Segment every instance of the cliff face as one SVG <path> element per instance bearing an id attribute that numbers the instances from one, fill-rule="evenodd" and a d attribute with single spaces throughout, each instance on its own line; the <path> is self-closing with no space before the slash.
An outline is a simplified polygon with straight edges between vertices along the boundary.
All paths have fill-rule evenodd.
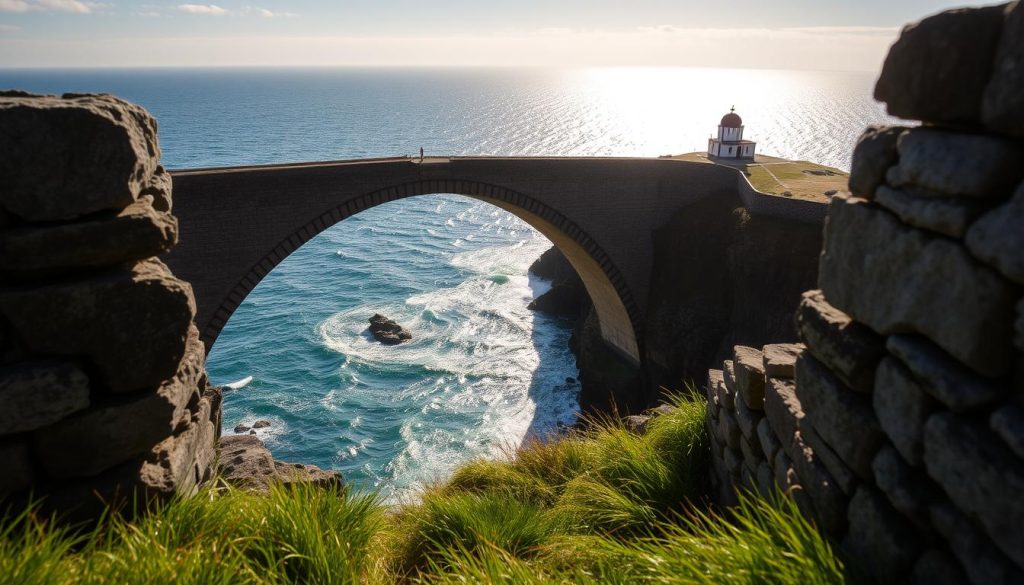
<path id="1" fill-rule="evenodd" d="M 796 341 L 792 317 L 803 291 L 815 287 L 821 238 L 821 227 L 748 214 L 737 199 L 722 197 L 703 200 L 680 210 L 655 235 L 654 267 L 644 343 L 647 372 L 652 387 L 680 388 L 687 381 L 699 382 L 706 378 L 708 368 L 725 358 L 734 345 L 762 346 L 766 343 Z"/>

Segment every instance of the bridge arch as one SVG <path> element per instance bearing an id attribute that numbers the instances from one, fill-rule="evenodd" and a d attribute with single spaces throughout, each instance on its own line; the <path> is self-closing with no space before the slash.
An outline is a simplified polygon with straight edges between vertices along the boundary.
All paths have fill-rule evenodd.
<path id="1" fill-rule="evenodd" d="M 492 204 L 517 216 L 548 238 L 564 255 L 579 275 L 593 303 L 604 340 L 625 357 L 637 364 L 641 363 L 642 313 L 625 277 L 605 250 L 579 226 L 563 214 L 535 198 L 502 186 L 471 180 L 447 179 L 419 179 L 382 188 L 351 198 L 324 211 L 291 232 L 246 271 L 244 275 L 228 292 L 200 332 L 208 352 L 236 309 L 269 272 L 298 248 L 326 229 L 360 212 L 385 203 L 420 195 L 448 193 L 462 195 Z"/>

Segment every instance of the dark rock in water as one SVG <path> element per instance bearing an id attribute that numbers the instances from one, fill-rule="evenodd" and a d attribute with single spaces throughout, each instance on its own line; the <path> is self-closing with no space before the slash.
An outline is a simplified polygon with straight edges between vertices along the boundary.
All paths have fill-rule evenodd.
<path id="1" fill-rule="evenodd" d="M 258 420 L 253 424 L 252 428 L 257 429 L 263 428 L 270 427 L 271 425 L 270 421 L 264 420 Z"/>
<path id="2" fill-rule="evenodd" d="M 567 377 L 564 381 L 568 384 L 574 384 L 576 383 L 576 379 L 572 377 Z"/>
<path id="3" fill-rule="evenodd" d="M 280 483 L 284 485 L 308 484 L 318 487 L 330 489 L 340 489 L 343 484 L 341 475 L 336 471 L 325 471 L 315 466 L 296 463 L 288 463 L 274 460 L 262 442 L 258 438 L 246 435 L 222 437 L 218 443 L 220 475 L 224 481 L 241 488 L 265 491 L 272 483 Z"/>
<path id="4" fill-rule="evenodd" d="M 257 434 L 255 430 L 250 430 L 249 433 L 251 435 L 255 435 Z"/>
<path id="5" fill-rule="evenodd" d="M 556 315 L 572 317 L 580 317 L 582 308 L 590 301 L 582 282 L 575 270 L 561 252 L 557 248 L 552 247 L 541 255 L 529 268 L 529 272 L 552 282 L 551 289 L 539 296 L 528 305 L 528 309 Z"/>
<path id="6" fill-rule="evenodd" d="M 369 320 L 370 325 L 369 329 L 376 339 L 382 343 L 388 345 L 395 345 L 408 340 L 412 339 L 412 335 L 406 330 L 394 321 L 380 314 L 374 314 Z"/>
<path id="7" fill-rule="evenodd" d="M 243 424 L 239 424 L 234 427 L 234 432 L 237 433 L 244 433 L 250 430 L 250 427 Z"/>

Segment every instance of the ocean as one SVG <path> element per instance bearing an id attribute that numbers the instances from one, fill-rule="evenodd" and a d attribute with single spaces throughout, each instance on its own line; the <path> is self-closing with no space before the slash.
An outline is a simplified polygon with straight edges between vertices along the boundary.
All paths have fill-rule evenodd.
<path id="1" fill-rule="evenodd" d="M 276 457 L 340 470 L 349 482 L 399 500 L 446 476 L 460 463 L 472 458 L 502 456 L 530 437 L 543 437 L 574 421 L 578 409 L 575 361 L 568 348 L 571 323 L 525 309 L 550 284 L 527 273 L 528 265 L 551 244 L 518 218 L 490 205 L 457 195 L 437 194 L 385 204 L 338 223 L 303 246 L 267 276 L 238 309 L 212 349 L 206 366 L 214 384 L 250 381 L 224 395 L 224 433 L 262 419 L 272 424 L 257 431 Z M 0 86 L 44 93 L 108 92 L 143 105 L 157 118 L 164 165 L 171 169 L 404 155 L 427 154 L 654 156 L 702 150 L 722 115 L 735 106 L 760 153 L 811 161 L 847 170 L 853 146 L 865 125 L 893 121 L 871 97 L 874 75 L 862 73 L 640 68 L 565 70 L 481 69 L 308 69 L 0 70 Z M 381 312 L 411 330 L 415 339 L 399 346 L 381 346 L 365 332 L 368 317 Z"/>

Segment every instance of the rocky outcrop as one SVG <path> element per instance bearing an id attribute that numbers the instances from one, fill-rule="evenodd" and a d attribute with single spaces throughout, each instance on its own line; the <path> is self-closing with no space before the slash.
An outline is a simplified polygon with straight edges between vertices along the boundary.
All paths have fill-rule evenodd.
<path id="1" fill-rule="evenodd" d="M 26 498 L 30 492 L 50 511 L 72 520 L 95 519 L 109 506 L 125 506 L 129 512 L 154 500 L 190 493 L 211 476 L 220 424 L 220 392 L 208 385 L 204 367 L 205 351 L 194 324 L 195 305 L 190 285 L 176 278 L 156 256 L 177 243 L 177 221 L 170 213 L 171 181 L 160 165 L 155 121 L 141 108 L 110 96 L 67 95 L 63 97 L 0 94 L 0 218 L 0 444 L 0 500 Z"/>
<path id="2" fill-rule="evenodd" d="M 374 314 L 369 320 L 369 330 L 374 337 L 380 342 L 386 345 L 395 345 L 412 339 L 411 333 L 406 330 L 393 320 L 379 314 Z"/>
<path id="3" fill-rule="evenodd" d="M 219 456 L 218 465 L 219 477 L 224 481 L 239 488 L 266 491 L 271 485 L 278 484 L 289 486 L 299 484 L 307 484 L 326 489 L 340 489 L 343 485 L 341 474 L 336 471 L 325 471 L 316 466 L 297 463 L 288 463 L 274 460 L 270 452 L 257 437 L 250 435 L 236 435 L 222 437 L 218 444 Z"/>

